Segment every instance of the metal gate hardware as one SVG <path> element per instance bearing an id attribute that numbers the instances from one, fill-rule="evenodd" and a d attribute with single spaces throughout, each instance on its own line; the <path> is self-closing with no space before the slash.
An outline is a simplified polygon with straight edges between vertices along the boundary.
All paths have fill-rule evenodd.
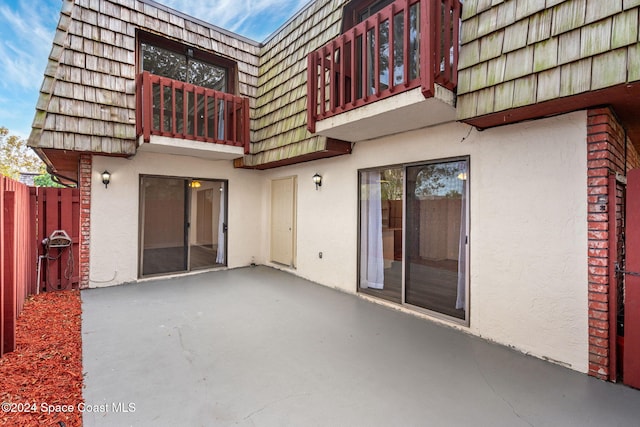
<path id="1" fill-rule="evenodd" d="M 620 267 L 616 262 L 615 271 L 615 272 L 619 274 L 623 274 L 627 275 L 640 277 L 640 272 L 634 272 L 623 270 Z"/>

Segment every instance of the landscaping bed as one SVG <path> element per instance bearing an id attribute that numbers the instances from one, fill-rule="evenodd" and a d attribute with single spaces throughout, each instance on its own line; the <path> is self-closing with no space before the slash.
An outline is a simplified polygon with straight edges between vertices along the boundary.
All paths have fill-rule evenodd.
<path id="1" fill-rule="evenodd" d="M 81 303 L 79 291 L 60 291 L 44 293 L 30 297 L 26 303 L 17 323 L 16 350 L 0 358 L 0 401 L 2 405 L 0 412 L 0 426 L 46 426 L 69 427 L 82 425 L 82 391 L 83 385 L 81 335 Z"/>

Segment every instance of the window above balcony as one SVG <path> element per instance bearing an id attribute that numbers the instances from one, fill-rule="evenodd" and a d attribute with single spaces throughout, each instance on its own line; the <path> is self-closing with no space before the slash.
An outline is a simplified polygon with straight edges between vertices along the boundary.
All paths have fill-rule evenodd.
<path id="1" fill-rule="evenodd" d="M 240 157 L 248 151 L 250 134 L 249 119 L 249 98 L 235 95 L 235 73 L 237 68 L 234 61 L 167 39 L 140 32 L 138 48 L 138 65 L 136 121 L 140 150 L 218 159 L 232 159 Z"/>
<path id="2" fill-rule="evenodd" d="M 139 68 L 141 72 L 147 71 L 151 74 L 226 93 L 234 93 L 234 78 L 236 66 L 234 62 L 225 58 L 167 39 L 162 38 L 145 33 L 139 33 L 139 50 L 140 54 L 139 61 Z"/>
<path id="3" fill-rule="evenodd" d="M 345 6 L 343 11 L 342 30 L 342 34 L 354 26 L 370 17 L 395 1 L 396 0 L 353 0 L 346 5 Z"/>

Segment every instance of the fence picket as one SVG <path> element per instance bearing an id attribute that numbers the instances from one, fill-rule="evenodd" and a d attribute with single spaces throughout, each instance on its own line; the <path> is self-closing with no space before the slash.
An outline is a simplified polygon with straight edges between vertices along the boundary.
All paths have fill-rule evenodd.
<path id="1" fill-rule="evenodd" d="M 64 229 L 71 237 L 73 242 L 72 247 L 61 252 L 61 256 L 52 263 L 50 270 L 54 272 L 50 277 L 52 285 L 50 290 L 77 288 L 79 283 L 79 189 L 31 188 L 5 177 L 0 177 L 0 352 L 0 356 L 15 349 L 15 331 L 16 321 L 27 297 L 41 289 L 46 277 L 46 268 L 43 267 L 41 277 L 37 277 L 38 256 L 44 255 L 44 248 L 41 242 L 55 230 Z M 65 268 L 69 277 L 65 279 Z"/>

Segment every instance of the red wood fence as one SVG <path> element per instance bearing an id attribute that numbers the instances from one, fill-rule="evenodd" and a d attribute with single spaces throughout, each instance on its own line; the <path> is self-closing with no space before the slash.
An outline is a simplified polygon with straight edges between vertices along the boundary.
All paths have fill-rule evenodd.
<path id="1" fill-rule="evenodd" d="M 36 250 L 35 201 L 35 190 L 15 181 L 5 177 L 0 177 L 0 213 L 2 228 L 0 237 L 0 355 L 15 350 L 15 328 L 16 320 L 23 307 L 24 302 L 27 296 L 35 292 Z"/>
<path id="2" fill-rule="evenodd" d="M 0 220 L 2 229 L 0 231 L 0 356 L 15 349 L 15 333 L 16 321 L 28 296 L 43 290 L 53 290 L 77 288 L 79 281 L 79 189 L 39 188 L 29 187 L 5 177 L 0 177 Z M 40 243 L 57 230 L 64 230 L 71 238 L 73 244 L 69 247 L 51 247 Z M 36 276 L 40 264 L 40 278 Z"/>
<path id="3" fill-rule="evenodd" d="M 421 86 L 424 97 L 432 97 L 435 91 L 434 82 L 453 91 L 457 85 L 457 68 L 461 4 L 459 0 L 398 0 L 356 25 L 308 56 L 307 92 L 308 96 L 307 115 L 307 125 L 310 132 L 315 132 L 315 122 L 405 91 Z"/>
<path id="4" fill-rule="evenodd" d="M 137 136 L 143 136 L 144 142 L 149 142 L 151 135 L 155 135 L 243 147 L 248 154 L 250 139 L 249 110 L 249 98 L 234 95 L 143 72 L 137 78 Z"/>

